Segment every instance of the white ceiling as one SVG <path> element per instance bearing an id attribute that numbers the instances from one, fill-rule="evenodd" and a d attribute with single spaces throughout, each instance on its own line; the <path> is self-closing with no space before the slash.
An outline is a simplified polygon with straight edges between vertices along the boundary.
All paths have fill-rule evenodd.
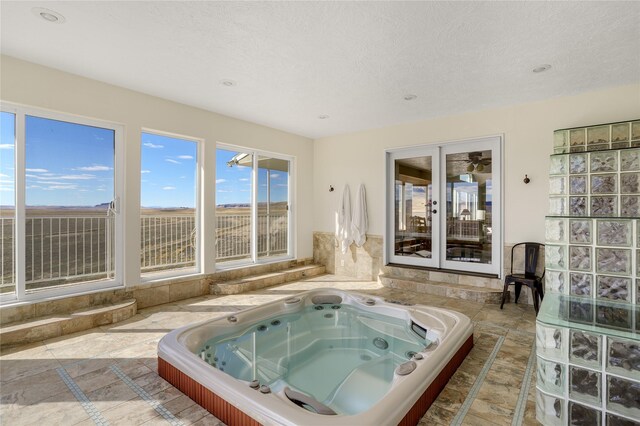
<path id="1" fill-rule="evenodd" d="M 7 1 L 0 1 L 2 53 L 101 81 L 314 138 L 498 106 L 504 106 L 640 81 L 640 2 L 247 2 L 177 1 L 109 2 Z M 46 7 L 66 16 L 64 24 L 52 24 L 32 14 L 32 7 Z M 552 64 L 552 70 L 534 75 L 531 69 L 542 64 Z M 226 78 L 238 83 L 230 88 L 219 83 Z M 403 100 L 406 93 L 419 96 L 413 101 Z M 322 114 L 331 116 L 326 120 L 317 119 Z"/>

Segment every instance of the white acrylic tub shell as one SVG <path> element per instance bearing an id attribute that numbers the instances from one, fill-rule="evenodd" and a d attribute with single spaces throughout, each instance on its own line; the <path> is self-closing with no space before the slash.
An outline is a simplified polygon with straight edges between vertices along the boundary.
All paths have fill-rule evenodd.
<path id="1" fill-rule="evenodd" d="M 470 319 L 462 314 L 444 309 L 420 305 L 406 306 L 386 302 L 381 298 L 333 289 L 317 289 L 294 295 L 301 301 L 288 306 L 282 299 L 232 314 L 238 320 L 233 323 L 227 320 L 230 315 L 173 330 L 160 340 L 158 347 L 158 356 L 256 420 L 265 425 L 330 425 L 353 426 L 398 424 L 452 357 L 472 334 L 473 328 Z M 335 295 L 342 298 L 342 304 L 349 304 L 366 311 L 413 321 L 429 331 L 428 337 L 438 342 L 422 352 L 424 359 L 415 361 L 418 367 L 412 373 L 405 376 L 394 375 L 391 388 L 381 399 L 368 410 L 354 415 L 322 415 L 310 412 L 294 404 L 280 393 L 263 394 L 250 388 L 248 384 L 210 366 L 194 353 L 199 346 L 214 336 L 243 330 L 249 325 L 283 313 L 291 312 L 312 304 L 311 299 L 319 295 Z M 372 307 L 366 301 L 376 301 Z"/>

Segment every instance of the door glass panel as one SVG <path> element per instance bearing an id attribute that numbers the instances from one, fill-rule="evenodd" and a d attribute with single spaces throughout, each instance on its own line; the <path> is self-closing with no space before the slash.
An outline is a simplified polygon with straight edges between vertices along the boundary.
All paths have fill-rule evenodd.
<path id="1" fill-rule="evenodd" d="M 492 150 L 446 154 L 446 198 L 447 202 L 446 211 L 446 260 L 490 264 L 492 259 Z"/>
<path id="2" fill-rule="evenodd" d="M 15 293 L 15 287 L 15 204 L 15 115 L 7 112 L 1 112 L 0 123 L 0 253 L 1 257 L 0 272 L 0 294 Z"/>
<path id="3" fill-rule="evenodd" d="M 265 258 L 286 255 L 288 251 L 288 206 L 289 172 L 289 161 L 267 157 L 258 156 L 258 195 L 257 252 L 258 258 Z"/>
<path id="4" fill-rule="evenodd" d="M 252 221 L 251 214 L 253 157 L 251 154 L 218 148 L 216 152 L 216 263 L 247 259 L 251 259 L 251 237 Z"/>
<path id="5" fill-rule="evenodd" d="M 196 264 L 197 243 L 196 238 L 197 142 L 149 133 L 142 133 L 141 160 L 141 270 L 143 274 L 161 271 L 172 271 L 191 272 Z"/>
<path id="6" fill-rule="evenodd" d="M 110 204 L 115 198 L 114 175 L 115 147 L 115 131 L 108 129 L 26 115 L 25 127 L 26 207 L 25 275 L 27 291 L 114 278 L 114 253 L 115 217 Z"/>
<path id="7" fill-rule="evenodd" d="M 432 204 L 432 175 L 433 169 L 431 156 L 424 156 L 403 159 L 396 159 L 394 164 L 395 178 L 395 184 L 394 199 L 395 203 L 394 248 L 394 255 L 432 259 L 432 208 L 436 208 Z"/>

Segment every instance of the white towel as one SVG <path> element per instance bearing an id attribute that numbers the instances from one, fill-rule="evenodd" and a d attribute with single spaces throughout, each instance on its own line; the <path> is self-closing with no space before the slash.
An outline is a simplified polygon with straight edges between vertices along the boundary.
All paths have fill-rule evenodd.
<path id="1" fill-rule="evenodd" d="M 366 233 L 368 229 L 368 224 L 365 187 L 362 183 L 359 187 L 356 197 L 354 209 L 351 224 L 351 236 L 357 247 L 362 247 L 366 241 Z"/>
<path id="2" fill-rule="evenodd" d="M 350 191 L 348 185 L 345 185 L 343 192 L 342 201 L 338 213 L 338 220 L 336 236 L 342 253 L 346 254 L 350 245 L 353 241 L 351 234 L 351 208 Z"/>

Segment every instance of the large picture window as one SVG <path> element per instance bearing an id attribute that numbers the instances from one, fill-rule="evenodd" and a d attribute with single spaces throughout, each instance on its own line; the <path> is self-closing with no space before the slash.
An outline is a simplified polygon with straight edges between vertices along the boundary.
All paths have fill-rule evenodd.
<path id="1" fill-rule="evenodd" d="M 119 223 L 119 194 L 116 186 L 117 152 L 122 132 L 121 128 L 100 122 L 44 112 L 16 108 L 11 111 L 3 111 L 1 192 L 2 218 L 2 298 L 25 299 L 70 293 L 109 286 L 121 281 L 116 276 L 121 263 L 115 258 Z"/>

